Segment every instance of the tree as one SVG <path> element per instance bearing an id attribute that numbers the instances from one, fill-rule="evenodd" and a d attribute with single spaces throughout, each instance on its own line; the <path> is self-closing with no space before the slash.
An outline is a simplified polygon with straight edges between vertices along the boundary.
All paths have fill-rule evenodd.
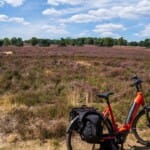
<path id="1" fill-rule="evenodd" d="M 122 37 L 117 40 L 117 45 L 121 45 L 120 46 L 122 45 L 126 46 L 127 45 L 127 41 Z"/>
<path id="2" fill-rule="evenodd" d="M 77 38 L 76 41 L 76 45 L 79 46 L 83 46 L 85 43 L 85 38 L 80 37 L 82 38 Z"/>
<path id="3" fill-rule="evenodd" d="M 144 46 L 146 47 L 150 47 L 150 39 L 145 39 L 144 42 Z"/>
<path id="4" fill-rule="evenodd" d="M 94 44 L 93 42 L 94 45 L 99 45 L 99 42 L 98 38 L 94 38 L 94 42 L 93 40 Z"/>
<path id="5" fill-rule="evenodd" d="M 20 46 L 19 47 L 24 45 L 24 43 L 22 39 L 23 38 L 18 37 L 20 38 L 17 38 L 17 41 L 16 46 Z"/>
<path id="6" fill-rule="evenodd" d="M 76 44 L 76 39 L 71 39 L 70 44 L 70 45 L 75 46 Z"/>
<path id="7" fill-rule="evenodd" d="M 11 40 L 10 42 L 9 38 L 4 38 L 3 43 L 4 46 L 8 46 L 11 45 Z"/>
<path id="8" fill-rule="evenodd" d="M 18 46 L 23 46 L 24 44 L 23 40 L 21 40 L 23 39 L 19 37 L 19 38 L 14 37 L 9 41 L 11 41 L 11 45 Z"/>
<path id="9" fill-rule="evenodd" d="M 143 47 L 144 45 L 144 41 L 140 41 L 138 44 L 138 45 Z"/>
<path id="10" fill-rule="evenodd" d="M 132 41 L 131 43 L 130 41 L 128 45 L 131 46 L 138 46 L 138 43 L 136 41 Z"/>
<path id="11" fill-rule="evenodd" d="M 3 46 L 3 41 L 4 40 L 0 39 L 0 47 Z"/>
<path id="12" fill-rule="evenodd" d="M 33 46 L 37 45 L 39 41 L 36 37 L 32 37 L 30 40 L 31 45 Z"/>
<path id="13" fill-rule="evenodd" d="M 68 37 L 69 38 L 64 39 L 67 46 L 68 45 L 72 45 L 73 41 L 72 39 Z"/>
<path id="14" fill-rule="evenodd" d="M 15 37 L 14 36 L 11 40 L 11 44 L 16 46 L 17 44 L 17 38 Z"/>
<path id="15" fill-rule="evenodd" d="M 39 46 L 43 46 L 46 47 L 50 45 L 50 40 L 48 39 L 39 39 Z"/>
<path id="16" fill-rule="evenodd" d="M 85 38 L 85 44 L 93 45 L 94 43 L 94 42 L 93 38 L 89 37 L 87 38 Z"/>
<path id="17" fill-rule="evenodd" d="M 59 42 L 59 46 L 66 46 L 67 45 L 65 39 L 63 38 L 61 38 Z"/>
<path id="18" fill-rule="evenodd" d="M 110 47 L 113 46 L 113 39 L 109 37 L 105 38 L 103 40 L 103 45 L 106 46 Z"/>

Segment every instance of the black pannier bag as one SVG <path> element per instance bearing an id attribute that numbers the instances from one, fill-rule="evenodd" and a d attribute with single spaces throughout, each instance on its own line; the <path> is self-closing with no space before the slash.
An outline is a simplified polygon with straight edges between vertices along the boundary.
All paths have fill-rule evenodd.
<path id="1" fill-rule="evenodd" d="M 78 108 L 73 108 L 71 112 L 70 111 L 70 116 L 71 120 L 78 116 L 79 118 L 75 125 L 74 126 L 74 130 L 76 130 L 80 135 L 82 140 L 85 140 L 86 142 L 93 143 L 100 143 L 100 140 L 102 136 L 103 124 L 103 119 L 102 114 L 99 113 L 96 108 L 83 106 Z"/>

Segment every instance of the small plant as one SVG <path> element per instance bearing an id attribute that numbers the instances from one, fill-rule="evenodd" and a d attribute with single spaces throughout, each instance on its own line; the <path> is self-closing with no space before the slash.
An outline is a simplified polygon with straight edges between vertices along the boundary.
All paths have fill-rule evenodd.
<path id="1" fill-rule="evenodd" d="M 52 142 L 53 148 L 54 146 L 53 150 L 58 150 L 60 148 L 60 144 L 57 140 L 53 139 Z"/>

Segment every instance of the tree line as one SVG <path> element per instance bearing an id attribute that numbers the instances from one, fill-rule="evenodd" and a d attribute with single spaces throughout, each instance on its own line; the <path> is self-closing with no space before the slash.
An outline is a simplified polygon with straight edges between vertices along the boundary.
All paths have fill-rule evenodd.
<path id="1" fill-rule="evenodd" d="M 34 37 L 28 40 L 23 40 L 22 38 L 18 37 L 14 37 L 10 39 L 8 38 L 0 39 L 0 46 L 7 46 L 11 45 L 16 46 L 24 46 L 26 44 L 34 46 L 49 46 L 53 44 L 55 44 L 61 46 L 65 46 L 69 45 L 76 46 L 90 45 L 105 46 L 110 47 L 115 45 L 122 46 L 135 46 L 150 47 L 150 39 L 146 39 L 138 42 L 137 41 L 133 41 L 129 42 L 125 39 L 123 37 L 117 38 L 119 39 L 108 37 L 103 38 L 91 37 L 83 37 L 72 39 L 74 38 L 70 38 L 52 39 L 42 39 Z"/>

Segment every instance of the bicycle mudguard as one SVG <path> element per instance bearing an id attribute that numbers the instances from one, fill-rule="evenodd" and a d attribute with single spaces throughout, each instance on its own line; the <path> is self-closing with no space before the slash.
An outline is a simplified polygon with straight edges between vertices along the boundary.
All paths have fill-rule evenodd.
<path id="1" fill-rule="evenodd" d="M 68 127 L 67 128 L 66 133 L 69 133 L 73 128 L 76 123 L 76 122 L 79 118 L 79 116 L 77 116 L 72 120 L 71 121 Z"/>
<path id="2" fill-rule="evenodd" d="M 146 110 L 150 110 L 150 106 L 146 107 L 144 107 L 144 108 L 140 110 L 136 116 L 137 116 L 142 113 L 146 111 Z"/>
<path id="3" fill-rule="evenodd" d="M 149 122 L 149 128 L 150 126 L 150 117 L 147 112 L 147 118 Z M 150 110 L 150 106 L 146 107 L 144 109 L 145 111 Z"/>
<path id="4" fill-rule="evenodd" d="M 146 110 L 150 110 L 150 106 L 146 107 L 146 105 L 143 109 L 138 112 L 134 120 L 136 120 L 136 117 L 141 114 L 145 112 Z M 148 117 L 149 124 L 150 122 L 150 116 L 146 116 Z M 134 122 L 133 123 L 134 125 Z"/>

